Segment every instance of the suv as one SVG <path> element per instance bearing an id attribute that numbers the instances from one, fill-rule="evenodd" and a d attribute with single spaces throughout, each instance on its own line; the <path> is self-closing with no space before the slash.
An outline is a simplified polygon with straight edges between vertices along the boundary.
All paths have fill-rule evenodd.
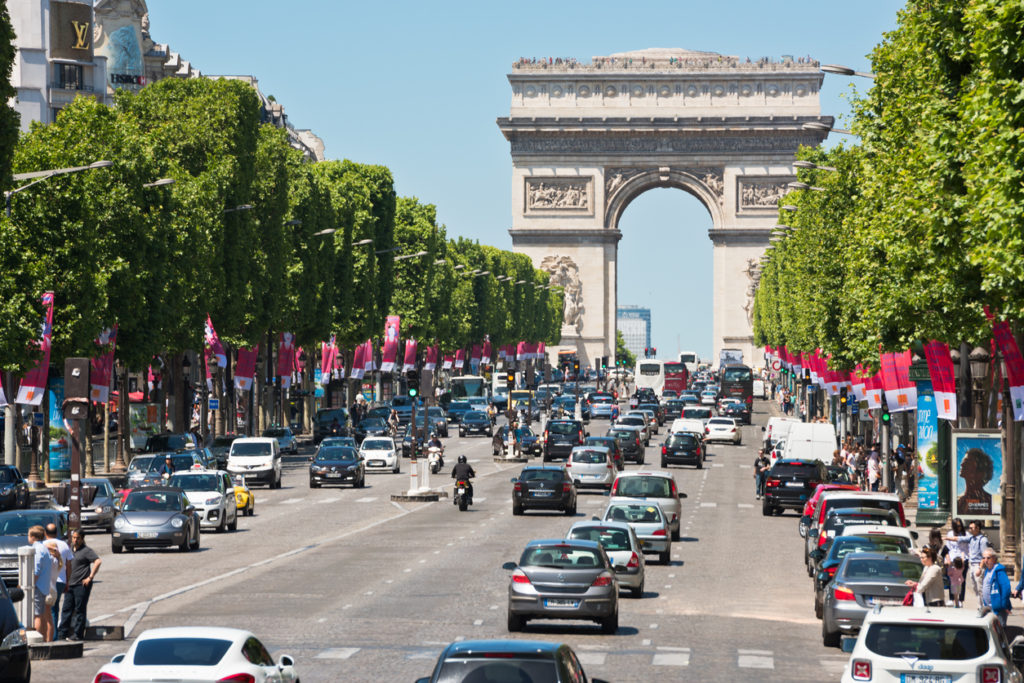
<path id="1" fill-rule="evenodd" d="M 249 437 L 237 439 L 232 443 L 228 458 L 227 471 L 232 475 L 243 475 L 246 484 L 255 483 L 265 483 L 271 488 L 281 488 L 281 475 L 282 459 L 277 439 L 262 437 Z"/>
<path id="2" fill-rule="evenodd" d="M 787 508 L 802 511 L 805 504 L 819 485 L 828 481 L 825 465 L 820 461 L 791 460 L 779 459 L 769 471 L 765 481 L 764 496 L 762 502 L 762 515 L 780 514 Z"/>
<path id="3" fill-rule="evenodd" d="M 867 614 L 840 681 L 847 683 L 860 681 L 969 680 L 1006 682 L 1022 680 L 1019 669 L 1024 663 L 1020 656 L 1020 647 L 1009 645 L 1003 628 L 995 615 L 990 612 L 983 615 L 972 610 L 952 608 L 877 607 Z"/>
<path id="4" fill-rule="evenodd" d="M 29 508 L 31 503 L 28 484 L 18 469 L 12 465 L 0 465 L 0 510 L 5 510 L 21 508 Z"/>
<path id="5" fill-rule="evenodd" d="M 576 483 L 566 469 L 560 466 L 526 466 L 521 472 L 519 477 L 510 479 L 514 486 L 512 509 L 513 515 L 522 515 L 524 510 L 531 508 L 562 510 L 566 515 L 576 515 L 577 501 Z"/>
<path id="6" fill-rule="evenodd" d="M 661 509 L 668 523 L 673 541 L 680 541 L 681 507 L 680 498 L 685 498 L 686 494 L 678 491 L 677 485 L 671 473 L 659 471 L 632 471 L 619 473 L 611 487 L 609 505 L 616 503 L 656 503 Z"/>
<path id="7" fill-rule="evenodd" d="M 630 459 L 641 465 L 644 463 L 645 448 L 642 442 L 642 434 L 640 428 L 632 425 L 616 425 L 611 426 L 606 435 L 617 440 L 622 450 L 623 459 Z"/>
<path id="8" fill-rule="evenodd" d="M 575 420 L 550 420 L 546 425 L 543 437 L 543 460 L 546 462 L 554 458 L 568 458 L 575 446 L 583 445 L 586 436 L 582 422 Z"/>

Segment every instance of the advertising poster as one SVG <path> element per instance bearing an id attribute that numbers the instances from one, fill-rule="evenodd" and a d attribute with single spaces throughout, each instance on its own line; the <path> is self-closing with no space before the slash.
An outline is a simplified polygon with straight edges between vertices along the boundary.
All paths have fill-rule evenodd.
<path id="1" fill-rule="evenodd" d="M 131 448 L 136 449 L 143 449 L 149 436 L 160 433 L 158 403 L 131 403 L 129 407 L 131 430 Z"/>
<path id="2" fill-rule="evenodd" d="M 1001 503 L 1001 492 L 1000 487 L 1002 459 L 1000 434 L 998 430 L 954 430 L 952 437 L 952 448 L 953 516 L 969 520 L 997 521 L 1000 517 Z"/>
<path id="3" fill-rule="evenodd" d="M 917 445 L 921 470 L 918 481 L 918 497 L 920 509 L 938 509 L 938 461 L 937 416 L 935 398 L 931 382 L 917 382 Z"/>
<path id="4" fill-rule="evenodd" d="M 48 447 L 49 467 L 51 471 L 70 471 L 71 465 L 71 451 L 70 436 L 64 425 L 63 413 L 64 391 L 64 378 L 54 378 L 49 380 L 49 428 Z"/>

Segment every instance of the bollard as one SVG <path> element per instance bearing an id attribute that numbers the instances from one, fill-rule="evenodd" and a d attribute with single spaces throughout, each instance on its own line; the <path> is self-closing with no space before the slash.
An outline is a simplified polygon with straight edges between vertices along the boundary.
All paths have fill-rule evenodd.
<path id="1" fill-rule="evenodd" d="M 422 475 L 420 476 L 419 487 L 416 492 L 422 493 L 430 490 L 430 484 L 429 480 L 430 470 L 429 458 L 424 464 Z"/>
<path id="2" fill-rule="evenodd" d="M 415 495 L 417 492 L 419 487 L 417 474 L 418 462 L 417 458 L 412 458 L 410 464 L 410 487 L 408 491 L 408 495 Z"/>
<path id="3" fill-rule="evenodd" d="M 19 586 L 24 591 L 24 597 L 18 604 L 18 611 L 19 619 L 26 629 L 32 630 L 34 624 L 34 611 L 33 607 L 35 590 L 34 583 L 34 564 L 35 550 L 32 545 L 18 547 Z"/>

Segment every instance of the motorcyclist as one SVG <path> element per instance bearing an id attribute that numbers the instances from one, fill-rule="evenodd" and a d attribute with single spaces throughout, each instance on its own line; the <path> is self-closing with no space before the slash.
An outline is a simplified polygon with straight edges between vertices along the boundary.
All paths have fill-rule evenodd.
<path id="1" fill-rule="evenodd" d="M 430 440 L 426 444 L 426 449 L 437 449 L 439 462 L 438 464 L 439 468 L 444 466 L 443 454 L 444 452 L 444 447 L 436 432 L 431 432 Z"/>
<path id="2" fill-rule="evenodd" d="M 467 493 L 469 503 L 472 504 L 473 492 L 473 488 L 471 480 L 476 475 L 473 469 L 468 463 L 465 455 L 459 455 L 456 464 L 452 470 L 451 477 L 457 481 L 466 481 Z M 456 503 L 456 497 L 453 496 L 453 503 Z"/>

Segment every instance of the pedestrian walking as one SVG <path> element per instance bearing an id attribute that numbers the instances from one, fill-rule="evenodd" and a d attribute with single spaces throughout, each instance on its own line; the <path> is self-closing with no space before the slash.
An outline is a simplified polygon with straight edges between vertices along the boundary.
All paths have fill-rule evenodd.
<path id="1" fill-rule="evenodd" d="M 968 527 L 968 534 L 959 537 L 958 540 L 966 542 L 968 546 L 968 567 L 967 580 L 970 584 L 972 592 L 980 598 L 982 593 L 983 552 L 991 547 L 988 540 L 981 531 L 980 522 L 972 521 Z"/>
<path id="2" fill-rule="evenodd" d="M 33 606 L 34 630 L 45 636 L 48 622 L 52 617 L 45 600 L 49 594 L 53 561 L 49 551 L 44 545 L 45 533 L 42 526 L 34 525 L 28 531 L 28 544 L 32 546 L 35 552 L 34 559 L 34 589 Z"/>
<path id="3" fill-rule="evenodd" d="M 44 635 L 44 642 L 50 642 L 54 640 L 56 621 L 53 616 L 52 610 L 57 601 L 57 591 L 56 587 L 58 576 L 64 569 L 65 565 L 57 546 L 53 540 L 46 540 L 43 544 L 49 553 L 53 564 L 51 569 L 50 578 L 49 589 L 46 596 L 45 603 L 50 608 L 47 612 L 46 631 Z"/>
<path id="4" fill-rule="evenodd" d="M 962 607 L 966 585 L 965 578 L 967 567 L 967 545 L 958 539 L 958 532 L 963 533 L 963 520 L 955 519 L 952 524 L 953 528 L 946 535 L 944 546 L 941 552 L 941 556 L 946 569 L 949 588 L 949 598 L 955 607 Z M 956 527 L 959 522 L 959 531 Z"/>
<path id="5" fill-rule="evenodd" d="M 73 557 L 73 553 L 68 543 L 57 536 L 57 526 L 53 523 L 49 523 L 44 528 L 46 539 L 46 544 L 54 543 L 58 549 L 62 566 L 56 579 L 55 586 L 56 597 L 51 609 L 52 622 L 56 625 L 59 621 L 61 600 L 66 588 L 69 565 Z"/>
<path id="6" fill-rule="evenodd" d="M 1004 566 L 999 563 L 997 554 L 991 547 L 983 551 L 982 604 L 990 609 L 998 618 L 1001 624 L 1005 627 L 1009 613 L 1012 609 L 1010 601 L 1011 589 L 1008 577 Z"/>
<path id="7" fill-rule="evenodd" d="M 760 450 L 754 464 L 754 472 L 756 487 L 756 497 L 759 501 L 764 494 L 765 483 L 768 472 L 771 467 L 771 462 L 764 450 Z"/>
<path id="8" fill-rule="evenodd" d="M 877 450 L 872 450 L 867 460 L 867 475 L 869 490 L 875 492 L 879 490 L 881 474 L 881 469 L 879 456 Z"/>
<path id="9" fill-rule="evenodd" d="M 72 531 L 72 546 L 74 553 L 59 626 L 57 632 L 57 638 L 64 640 L 82 640 L 87 622 L 87 606 L 95 576 L 103 562 L 92 549 L 86 545 L 85 532 L 79 529 Z"/>
<path id="10" fill-rule="evenodd" d="M 923 567 L 919 581 L 908 580 L 904 583 L 917 593 L 921 595 L 926 606 L 944 606 L 942 573 L 940 566 L 936 563 L 937 557 L 935 551 L 929 546 L 924 546 L 919 553 Z"/>

